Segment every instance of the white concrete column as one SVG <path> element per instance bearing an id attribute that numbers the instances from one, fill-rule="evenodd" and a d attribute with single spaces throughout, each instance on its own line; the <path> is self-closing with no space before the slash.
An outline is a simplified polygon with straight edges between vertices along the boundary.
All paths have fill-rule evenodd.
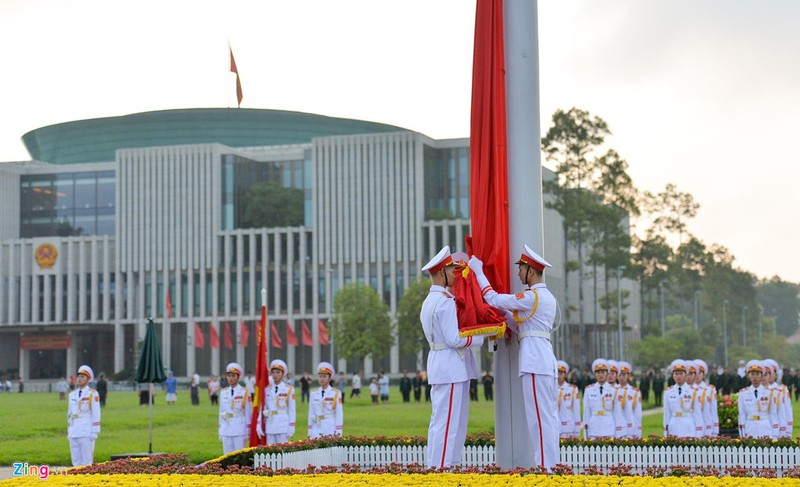
<path id="1" fill-rule="evenodd" d="M 125 355 L 124 338 L 124 327 L 121 323 L 117 322 L 114 325 L 114 373 L 119 372 L 125 368 L 124 359 Z"/>

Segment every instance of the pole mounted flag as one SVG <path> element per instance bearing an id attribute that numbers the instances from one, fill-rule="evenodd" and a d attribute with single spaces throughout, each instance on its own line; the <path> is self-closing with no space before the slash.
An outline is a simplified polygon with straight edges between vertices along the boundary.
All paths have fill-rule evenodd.
<path id="1" fill-rule="evenodd" d="M 243 97 L 242 87 L 238 70 L 231 47 L 229 44 L 230 62 L 230 72 L 231 72 L 236 74 L 236 83 L 237 103 L 237 108 L 240 108 Z"/>
<path id="2" fill-rule="evenodd" d="M 299 344 L 298 338 L 294 330 L 293 324 L 291 322 L 287 322 L 287 327 L 286 325 L 287 333 L 287 346 L 298 346 Z"/>
<path id="3" fill-rule="evenodd" d="M 258 326 L 256 337 L 258 353 L 256 358 L 255 377 L 256 380 L 253 403 L 253 413 L 250 426 L 249 445 L 251 447 L 266 444 L 266 437 L 258 438 L 257 431 L 258 414 L 264 402 L 266 389 L 269 384 L 269 370 L 267 364 L 267 311 L 266 307 L 267 297 L 267 293 L 266 289 L 262 289 L 262 309 L 261 320 Z"/>

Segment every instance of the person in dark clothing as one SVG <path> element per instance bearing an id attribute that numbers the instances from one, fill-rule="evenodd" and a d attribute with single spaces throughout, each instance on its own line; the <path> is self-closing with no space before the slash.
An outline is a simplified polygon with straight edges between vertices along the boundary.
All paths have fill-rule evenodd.
<path id="1" fill-rule="evenodd" d="M 103 407 L 106 405 L 106 399 L 108 390 L 107 387 L 108 384 L 106 379 L 104 373 L 101 373 L 98 380 L 96 384 L 96 390 L 98 394 L 100 406 Z"/>
<path id="2" fill-rule="evenodd" d="M 303 376 L 300 380 L 301 392 L 301 402 L 305 402 L 310 399 L 310 392 L 311 378 L 308 372 L 304 372 Z"/>
<path id="3" fill-rule="evenodd" d="M 493 389 L 494 379 L 492 375 L 487 370 L 482 379 L 484 390 L 484 396 L 486 401 L 493 401 Z"/>
<path id="4" fill-rule="evenodd" d="M 193 378 L 190 385 L 190 396 L 192 405 L 200 405 L 199 396 L 199 385 Z"/>
<path id="5" fill-rule="evenodd" d="M 469 390 L 470 400 L 473 401 L 478 401 L 478 383 L 477 379 L 470 379 L 469 386 Z"/>
<path id="6" fill-rule="evenodd" d="M 653 373 L 652 368 L 645 373 L 642 374 L 642 376 L 639 387 L 641 394 L 642 398 L 642 402 L 647 402 L 649 399 L 649 393 L 651 388 L 651 384 L 653 377 Z"/>
<path id="7" fill-rule="evenodd" d="M 654 375 L 656 376 L 653 378 L 652 389 L 654 394 L 655 404 L 656 407 L 662 407 L 662 401 L 665 384 L 664 376 L 662 374 L 660 370 Z"/>
<path id="8" fill-rule="evenodd" d="M 420 371 L 418 371 L 412 380 L 412 385 L 414 394 L 414 398 L 416 402 L 420 402 L 422 393 L 422 376 Z"/>
<path id="9" fill-rule="evenodd" d="M 431 398 L 430 393 L 431 395 L 431 388 L 432 386 L 428 383 L 427 374 L 423 376 L 423 385 L 425 392 L 425 400 L 426 402 L 430 402 Z"/>
<path id="10" fill-rule="evenodd" d="M 402 397 L 404 403 L 410 402 L 410 395 L 412 387 L 411 379 L 408 376 L 408 372 L 403 370 L 403 375 L 400 381 L 399 387 Z"/>

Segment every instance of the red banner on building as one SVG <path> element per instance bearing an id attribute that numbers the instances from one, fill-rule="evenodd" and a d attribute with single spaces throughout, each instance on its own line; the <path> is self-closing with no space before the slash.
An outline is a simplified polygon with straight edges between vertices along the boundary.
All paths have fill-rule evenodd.
<path id="1" fill-rule="evenodd" d="M 39 334 L 35 335 L 24 335 L 20 337 L 20 350 L 58 350 L 70 348 L 72 343 L 72 336 L 68 334 Z"/>

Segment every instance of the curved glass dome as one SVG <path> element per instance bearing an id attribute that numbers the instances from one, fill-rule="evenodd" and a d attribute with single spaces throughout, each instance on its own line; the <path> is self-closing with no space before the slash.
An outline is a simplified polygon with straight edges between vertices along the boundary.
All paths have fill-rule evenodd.
<path id="1" fill-rule="evenodd" d="M 32 159 L 55 164 L 66 164 L 114 161 L 116 149 L 162 146 L 218 143 L 232 147 L 245 147 L 308 143 L 313 137 L 406 131 L 407 129 L 385 124 L 351 119 L 337 118 L 308 113 L 276 110 L 221 108 L 198 108 L 145 112 L 121 116 L 65 122 L 36 129 L 24 134 L 22 139 Z"/>

